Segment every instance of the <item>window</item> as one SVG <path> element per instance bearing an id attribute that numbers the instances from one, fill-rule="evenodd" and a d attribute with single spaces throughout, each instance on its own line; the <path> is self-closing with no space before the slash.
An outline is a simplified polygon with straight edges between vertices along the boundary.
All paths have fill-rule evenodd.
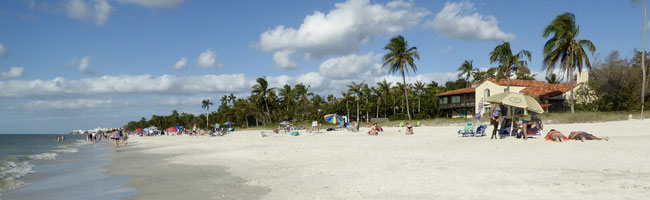
<path id="1" fill-rule="evenodd" d="M 489 89 L 485 89 L 484 92 L 484 98 L 486 98 L 490 96 L 490 90 Z"/>
<path id="2" fill-rule="evenodd" d="M 440 104 L 447 104 L 448 102 L 448 97 L 442 97 L 440 100 Z"/>
<path id="3" fill-rule="evenodd" d="M 452 96 L 451 103 L 460 103 L 461 97 L 459 96 Z"/>

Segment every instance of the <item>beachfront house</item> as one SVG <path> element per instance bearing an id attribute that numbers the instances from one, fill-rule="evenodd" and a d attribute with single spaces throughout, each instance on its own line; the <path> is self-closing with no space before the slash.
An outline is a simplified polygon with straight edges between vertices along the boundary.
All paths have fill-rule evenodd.
<path id="1" fill-rule="evenodd" d="M 439 104 L 438 109 L 448 117 L 474 117 L 479 110 L 479 104 L 481 100 L 493 95 L 505 92 L 507 88 L 507 79 L 498 80 L 494 79 L 489 79 L 480 83 L 475 83 L 469 88 L 465 88 L 441 93 L 437 95 L 439 98 Z M 551 84 L 543 81 L 531 80 L 510 80 L 510 91 L 524 94 L 532 96 L 539 101 L 547 112 L 555 112 L 565 110 L 568 105 L 568 101 L 570 97 L 570 87 L 569 83 Z M 578 91 L 587 89 L 588 71 L 584 70 L 577 75 L 577 81 L 575 82 L 574 95 L 576 102 L 587 101 L 583 98 L 578 97 Z M 491 106 L 489 102 L 484 102 L 484 108 L 481 112 L 482 115 L 489 112 Z"/>

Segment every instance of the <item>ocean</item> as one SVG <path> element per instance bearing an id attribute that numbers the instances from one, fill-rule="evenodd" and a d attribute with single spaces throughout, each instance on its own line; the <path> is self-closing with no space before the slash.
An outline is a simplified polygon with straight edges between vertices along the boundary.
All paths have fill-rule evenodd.
<path id="1" fill-rule="evenodd" d="M 137 193 L 136 189 L 122 186 L 129 182 L 129 177 L 121 176 L 105 175 L 106 167 L 114 162 L 106 157 L 114 153 L 109 139 L 94 144 L 86 141 L 84 135 L 65 135 L 65 141 L 56 143 L 56 135 L 48 134 L 0 134 L 0 182 L 0 200 L 19 199 L 64 199 L 68 200 L 85 199 L 123 199 Z"/>

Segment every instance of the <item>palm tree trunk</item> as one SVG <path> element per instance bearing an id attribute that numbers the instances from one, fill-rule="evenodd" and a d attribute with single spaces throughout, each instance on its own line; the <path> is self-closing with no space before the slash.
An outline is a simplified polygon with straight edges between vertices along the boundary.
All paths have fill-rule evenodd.
<path id="1" fill-rule="evenodd" d="M 509 66 L 508 66 L 506 78 L 507 78 L 507 90 L 505 91 L 510 92 L 510 83 L 509 85 L 510 81 L 510 70 Z"/>
<path id="2" fill-rule="evenodd" d="M 206 128 L 207 126 L 209 130 L 209 107 L 207 108 L 206 119 Z"/>
<path id="3" fill-rule="evenodd" d="M 347 118 L 345 119 L 349 119 L 350 115 L 349 114 L 349 104 L 347 103 L 349 103 L 346 99 L 346 111 L 347 115 L 346 116 Z"/>
<path id="4" fill-rule="evenodd" d="M 409 108 L 408 95 L 407 90 L 408 92 L 405 82 L 405 76 L 404 72 L 402 72 L 404 88 L 405 96 L 406 101 L 407 113 L 408 120 L 412 120 L 411 119 Z"/>
<path id="5" fill-rule="evenodd" d="M 376 113 L 376 118 L 379 118 L 379 108 L 380 102 L 379 97 L 377 97 L 378 99 L 377 105 L 375 106 L 377 106 Z"/>
<path id="6" fill-rule="evenodd" d="M 369 97 L 366 97 L 366 123 L 368 123 L 369 119 Z"/>
<path id="7" fill-rule="evenodd" d="M 356 118 L 357 120 L 356 121 L 358 124 L 359 120 L 359 100 L 358 99 L 356 100 L 357 106 L 356 104 L 357 110 L 357 114 Z"/>
<path id="8" fill-rule="evenodd" d="M 418 113 L 421 113 L 421 108 L 420 110 L 421 106 L 421 95 L 419 95 L 418 98 Z"/>
<path id="9" fill-rule="evenodd" d="M 569 67 L 570 85 L 571 90 L 570 91 L 570 102 L 571 112 L 573 115 L 574 111 L 574 96 L 573 92 L 574 88 L 573 81 L 573 68 L 571 67 Z"/>
<path id="10" fill-rule="evenodd" d="M 266 111 L 267 109 L 267 114 L 269 122 L 271 121 L 271 117 L 270 112 L 268 105 L 268 103 L 265 99 L 264 103 L 265 101 Z"/>

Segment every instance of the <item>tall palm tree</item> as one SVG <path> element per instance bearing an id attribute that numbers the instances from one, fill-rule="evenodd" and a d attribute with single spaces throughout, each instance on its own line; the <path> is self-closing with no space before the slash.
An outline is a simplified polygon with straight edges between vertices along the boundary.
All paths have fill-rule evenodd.
<path id="1" fill-rule="evenodd" d="M 372 90 L 368 87 L 368 84 L 364 83 L 363 86 L 362 91 L 364 98 L 365 96 L 366 104 L 366 109 L 365 107 L 366 113 L 366 123 L 370 122 L 369 121 L 369 111 L 370 113 L 369 105 L 369 101 L 372 94 Z"/>
<path id="2" fill-rule="evenodd" d="M 390 51 L 383 56 L 383 68 L 387 68 L 389 73 L 394 73 L 398 72 L 402 75 L 403 79 L 403 84 L 406 84 L 405 79 L 406 74 L 408 74 L 408 67 L 410 67 L 414 73 L 417 71 L 417 67 L 414 61 L 414 58 L 421 59 L 417 51 L 417 47 L 410 47 L 405 39 L 400 35 L 398 35 L 390 40 L 390 42 L 383 49 Z M 404 96 L 406 100 L 407 114 L 408 119 L 411 120 L 410 112 L 408 110 L 408 93 L 405 87 Z"/>
<path id="3" fill-rule="evenodd" d="M 348 89 L 348 93 L 349 92 L 355 95 L 355 99 L 357 104 L 357 117 L 356 115 L 357 120 L 355 121 L 359 122 L 360 119 L 359 102 L 363 93 L 362 89 L 364 82 L 362 82 L 358 84 L 353 81 L 352 81 L 350 85 L 347 85 Z"/>
<path id="4" fill-rule="evenodd" d="M 309 104 L 309 96 L 313 96 L 313 93 L 312 93 L 308 91 L 310 87 L 311 86 L 306 86 L 302 83 L 300 83 L 294 86 L 294 94 L 295 94 L 298 101 L 298 104 L 301 110 L 299 113 L 301 114 L 301 119 L 302 121 L 306 113 L 306 108 Z"/>
<path id="5" fill-rule="evenodd" d="M 231 94 L 227 97 L 228 101 L 229 102 L 233 102 L 234 103 L 236 99 L 236 98 L 233 93 L 229 93 Z"/>
<path id="6" fill-rule="evenodd" d="M 470 76 L 471 76 L 479 71 L 479 69 L 475 68 L 473 68 L 473 61 L 471 60 L 465 60 L 461 66 L 456 70 L 461 73 L 458 74 L 459 79 L 464 77 L 464 78 L 468 85 L 467 87 L 470 87 L 470 79 L 469 81 Z"/>
<path id="7" fill-rule="evenodd" d="M 271 121 L 271 117 L 270 112 L 268 105 L 267 98 L 268 93 L 274 88 L 268 88 L 268 83 L 266 79 L 266 77 L 262 77 L 256 79 L 257 84 L 253 85 L 251 93 L 255 95 L 257 95 L 261 97 L 261 99 L 266 107 L 267 116 L 269 121 Z M 264 108 L 261 109 L 264 110 Z"/>
<path id="8" fill-rule="evenodd" d="M 221 97 L 220 100 L 221 104 L 225 106 L 229 103 L 229 100 L 227 95 L 225 95 Z"/>
<path id="9" fill-rule="evenodd" d="M 545 39 L 552 34 L 554 35 L 545 43 L 543 51 L 544 56 L 543 67 L 549 73 L 553 71 L 558 63 L 561 71 L 566 72 L 571 88 L 570 99 L 571 113 L 574 113 L 573 76 L 574 69 L 581 71 L 583 66 L 585 66 L 589 69 L 591 69 L 591 65 L 587 53 L 585 52 L 585 48 L 593 54 L 596 49 L 595 45 L 589 40 L 578 40 L 576 38 L 579 33 L 579 26 L 576 25 L 574 13 L 565 13 L 558 16 L 544 29 L 543 36 Z"/>
<path id="10" fill-rule="evenodd" d="M 418 96 L 418 113 L 422 112 L 421 111 L 421 97 L 426 87 L 424 83 L 419 80 L 417 80 L 413 85 L 416 92 Z"/>
<path id="11" fill-rule="evenodd" d="M 202 108 L 205 108 L 207 110 L 206 115 L 206 126 L 209 130 L 209 107 L 214 104 L 208 99 L 204 99 L 203 101 L 202 99 Z"/>
<path id="12" fill-rule="evenodd" d="M 350 116 L 349 113 L 349 99 L 351 98 L 352 94 L 349 92 L 345 92 L 345 91 L 341 93 L 342 97 L 342 101 L 345 101 L 346 105 L 346 116 L 348 120 Z"/>
<path id="13" fill-rule="evenodd" d="M 371 92 L 374 93 L 374 94 L 376 98 L 376 118 L 379 118 L 379 108 L 382 102 L 381 94 L 382 93 L 380 89 L 379 88 L 371 87 Z"/>
<path id="14" fill-rule="evenodd" d="M 392 83 L 388 83 L 385 79 L 381 82 L 378 82 L 377 85 L 380 94 L 377 94 L 382 96 L 385 104 L 387 104 L 388 101 L 386 100 L 387 98 L 390 94 L 390 84 Z M 384 111 L 384 117 L 387 117 L 387 114 L 385 108 Z"/>
<path id="15" fill-rule="evenodd" d="M 557 84 L 561 83 L 562 79 L 562 78 L 558 76 L 554 73 L 550 73 L 552 74 L 549 74 L 545 77 L 546 81 L 550 84 Z"/>
<path id="16" fill-rule="evenodd" d="M 281 88 L 279 90 L 279 95 L 281 99 L 281 100 L 286 106 L 286 111 L 289 112 L 290 105 L 294 103 L 293 102 L 295 97 L 293 90 L 290 85 L 286 84 Z"/>
<path id="17" fill-rule="evenodd" d="M 511 70 L 512 71 L 526 66 L 526 61 L 520 59 L 526 58 L 529 62 L 531 59 L 531 53 L 526 50 L 522 50 L 516 54 L 513 55 L 509 42 L 503 42 L 503 44 L 496 46 L 494 50 L 490 54 L 490 64 L 495 63 L 495 62 L 500 64 L 499 71 L 506 75 L 507 83 L 507 91 L 509 91 L 510 85 L 510 78 L 512 74 Z"/>

